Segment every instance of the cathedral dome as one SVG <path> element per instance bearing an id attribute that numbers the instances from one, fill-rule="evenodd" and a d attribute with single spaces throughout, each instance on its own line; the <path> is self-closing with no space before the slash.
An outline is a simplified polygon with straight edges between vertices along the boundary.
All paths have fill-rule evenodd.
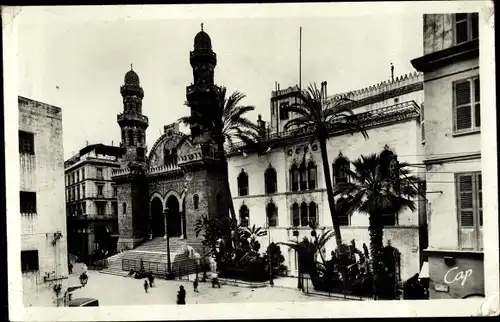
<path id="1" fill-rule="evenodd" d="M 125 84 L 132 84 L 139 85 L 140 82 L 139 77 L 136 72 L 135 73 L 132 69 L 126 73 L 124 79 Z"/>
<path id="2" fill-rule="evenodd" d="M 194 49 L 212 49 L 211 40 L 208 34 L 202 30 L 195 36 L 194 43 Z"/>

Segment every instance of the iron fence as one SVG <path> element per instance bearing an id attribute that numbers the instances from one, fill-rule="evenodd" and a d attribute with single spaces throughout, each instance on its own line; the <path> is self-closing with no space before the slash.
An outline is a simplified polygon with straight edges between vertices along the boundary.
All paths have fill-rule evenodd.
<path id="1" fill-rule="evenodd" d="M 141 271 L 141 267 L 146 272 L 154 274 L 157 277 L 162 278 L 166 276 L 168 272 L 168 268 L 167 263 L 161 262 L 146 261 L 139 259 L 122 259 L 122 270 L 127 271 L 132 271 L 137 272 Z M 204 269 L 208 269 L 201 263 L 203 262 L 198 263 L 199 260 L 193 259 L 188 259 L 184 260 L 178 261 L 171 263 L 171 272 L 176 279 L 190 281 L 190 275 L 197 274 L 202 275 Z"/>
<path id="2" fill-rule="evenodd" d="M 343 289 L 333 289 L 329 291 L 316 290 L 313 285 L 311 278 L 305 276 L 301 278 L 302 280 L 302 292 L 309 295 L 323 296 L 327 297 L 336 298 L 340 298 L 348 300 L 356 300 L 360 301 L 367 300 L 373 300 L 373 295 L 369 294 L 356 294 L 349 290 Z"/>

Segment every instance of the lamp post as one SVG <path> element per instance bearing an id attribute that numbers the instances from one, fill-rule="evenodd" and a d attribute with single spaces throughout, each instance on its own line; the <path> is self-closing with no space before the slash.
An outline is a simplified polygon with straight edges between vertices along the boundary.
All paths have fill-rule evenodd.
<path id="1" fill-rule="evenodd" d="M 273 286 L 274 286 L 273 275 L 272 258 L 271 247 L 270 249 L 271 241 L 271 234 L 269 222 L 266 222 L 265 225 L 265 229 L 267 230 L 268 238 L 268 251 L 269 265 L 269 269 L 270 285 Z"/>
<path id="2" fill-rule="evenodd" d="M 88 280 L 88 275 L 84 272 L 79 276 L 79 280 L 81 284 L 81 286 L 71 286 L 67 288 L 66 294 L 68 294 L 68 300 L 71 301 L 71 293 L 74 291 L 83 287 L 87 284 Z"/>
<path id="3" fill-rule="evenodd" d="M 173 275 L 171 269 L 170 251 L 170 247 L 168 229 L 168 212 L 169 208 L 167 206 L 164 211 L 165 225 L 165 236 L 167 243 L 167 268 L 166 279 L 169 280 L 173 279 Z"/>

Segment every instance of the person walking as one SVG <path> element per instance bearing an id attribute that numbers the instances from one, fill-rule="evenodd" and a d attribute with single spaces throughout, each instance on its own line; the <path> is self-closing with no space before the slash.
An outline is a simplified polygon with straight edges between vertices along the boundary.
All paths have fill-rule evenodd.
<path id="1" fill-rule="evenodd" d="M 69 274 L 72 274 L 73 272 L 73 263 L 72 265 L 71 260 L 68 265 Z"/>
<path id="2" fill-rule="evenodd" d="M 178 305 L 182 305 L 186 304 L 185 300 L 186 296 L 186 292 L 183 286 L 181 285 L 179 288 L 179 290 L 177 296 L 177 303 Z"/>
<path id="3" fill-rule="evenodd" d="M 196 279 L 193 281 L 194 292 L 197 292 L 198 294 L 198 287 L 199 283 L 198 278 L 194 278 Z"/>
<path id="4" fill-rule="evenodd" d="M 221 288 L 221 286 L 218 279 L 218 275 L 217 273 L 213 273 L 212 282 L 212 288 L 215 288 L 216 284 L 218 288 Z"/>
<path id="5" fill-rule="evenodd" d="M 152 289 L 153 285 L 153 276 L 152 272 L 150 272 L 147 274 L 147 278 L 149 282 L 149 285 Z"/>
<path id="6" fill-rule="evenodd" d="M 145 280 L 144 283 L 144 288 L 146 293 L 148 293 L 148 291 L 149 285 L 147 280 Z"/>

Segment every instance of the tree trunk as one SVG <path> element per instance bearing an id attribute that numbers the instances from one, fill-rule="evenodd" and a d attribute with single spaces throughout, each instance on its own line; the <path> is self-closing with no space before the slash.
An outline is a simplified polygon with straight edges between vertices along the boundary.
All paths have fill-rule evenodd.
<path id="1" fill-rule="evenodd" d="M 221 160 L 223 165 L 223 173 L 224 179 L 223 177 L 224 184 L 226 191 L 228 200 L 229 210 L 231 218 L 231 226 L 234 233 L 234 238 L 235 248 L 239 249 L 240 247 L 239 235 L 236 215 L 232 196 L 229 183 L 229 178 L 228 161 L 224 151 L 224 147 L 223 143 L 219 143 L 218 146 L 219 151 Z"/>
<path id="2" fill-rule="evenodd" d="M 338 217 L 336 212 L 332 181 L 331 177 L 330 168 L 327 151 L 326 139 L 320 139 L 319 141 L 322 159 L 323 168 L 329 206 L 337 247 L 342 254 L 343 252 L 343 247 L 340 228 Z"/>
<path id="3" fill-rule="evenodd" d="M 321 154 L 326 187 L 329 207 L 334 231 L 337 248 L 339 252 L 339 261 L 340 271 L 343 277 L 344 291 L 347 287 L 347 268 L 345 264 L 345 255 L 344 257 L 345 250 L 343 246 L 341 235 L 340 226 L 336 209 L 334 197 L 332 181 L 329 162 L 327 151 L 326 138 L 319 139 L 319 141 Z"/>
<path id="4" fill-rule="evenodd" d="M 375 212 L 369 215 L 369 223 L 370 243 L 370 247 L 372 259 L 373 279 L 373 293 L 375 299 L 377 299 L 379 294 L 378 289 L 378 285 L 383 277 L 384 267 L 382 255 L 383 243 L 383 231 L 382 214 L 378 212 Z"/>

